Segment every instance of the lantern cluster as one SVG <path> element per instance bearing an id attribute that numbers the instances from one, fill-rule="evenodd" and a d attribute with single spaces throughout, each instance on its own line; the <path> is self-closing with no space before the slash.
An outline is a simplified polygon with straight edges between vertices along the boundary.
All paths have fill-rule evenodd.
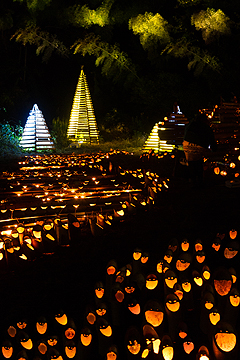
<path id="1" fill-rule="evenodd" d="M 192 242 L 185 238 L 180 241 L 172 239 L 162 254 L 151 254 L 135 248 L 127 264 L 118 265 L 122 259 L 112 259 L 106 264 L 105 279 L 97 281 L 92 291 L 92 299 L 88 299 L 83 318 L 69 317 L 68 312 L 58 311 L 49 318 L 40 316 L 32 323 L 25 319 L 20 319 L 14 323 L 10 323 L 2 340 L 2 354 L 4 358 L 13 359 L 41 358 L 45 355 L 52 359 L 81 359 L 100 358 L 109 360 L 118 358 L 135 359 L 158 359 L 170 360 L 176 358 L 187 358 L 192 355 L 197 359 L 214 359 L 218 360 L 237 359 L 238 343 L 237 326 L 240 302 L 237 270 L 233 266 L 233 260 L 239 261 L 238 251 L 229 255 L 229 245 L 233 241 L 238 242 L 237 231 L 232 228 L 227 235 L 217 234 L 210 246 L 199 239 Z"/>
<path id="2" fill-rule="evenodd" d="M 210 165 L 214 175 L 224 179 L 227 183 L 225 184 L 229 187 L 234 187 L 239 186 L 239 182 L 240 180 L 239 176 L 240 172 L 240 157 L 239 148 L 236 148 L 227 154 L 226 153 L 220 161 L 212 161 Z"/>

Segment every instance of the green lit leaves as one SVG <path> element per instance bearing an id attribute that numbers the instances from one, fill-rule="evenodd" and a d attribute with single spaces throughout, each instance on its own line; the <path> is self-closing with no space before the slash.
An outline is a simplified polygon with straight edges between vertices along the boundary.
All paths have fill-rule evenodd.
<path id="1" fill-rule="evenodd" d="M 83 27 L 88 28 L 93 25 L 97 25 L 101 27 L 105 27 L 104 26 L 109 24 L 109 14 L 113 1 L 114 0 L 105 0 L 96 10 L 92 10 L 86 5 L 81 6 L 79 5 L 75 6 L 70 9 L 69 14 L 71 13 L 72 22 L 77 25 Z"/>
<path id="2" fill-rule="evenodd" d="M 95 61 L 96 66 L 102 65 L 102 74 L 115 79 L 115 80 L 122 75 L 128 73 L 137 78 L 137 75 L 135 69 L 131 61 L 128 57 L 127 54 L 120 50 L 119 46 L 117 44 L 111 45 L 103 41 L 101 41 L 100 37 L 96 36 L 92 33 L 90 33 L 83 39 L 78 39 L 72 47 L 74 50 L 74 54 L 81 53 L 84 57 L 86 54 L 95 56 L 96 60 Z"/>
<path id="3" fill-rule="evenodd" d="M 218 9 L 217 11 L 213 9 L 208 8 L 206 11 L 204 10 L 201 11 L 197 14 L 192 15 L 191 20 L 192 25 L 194 25 L 197 30 L 201 30 L 202 32 L 202 36 L 205 42 L 209 42 L 213 40 L 220 35 L 225 35 L 230 33 L 229 18 L 224 14 L 222 10 Z"/>
<path id="4" fill-rule="evenodd" d="M 145 50 L 153 46 L 156 46 L 158 43 L 165 44 L 171 39 L 168 32 L 168 25 L 167 21 L 163 19 L 161 15 L 157 13 L 155 15 L 151 13 L 146 12 L 144 15 L 140 14 L 136 17 L 129 19 L 129 29 L 131 29 L 135 35 L 139 35 L 141 44 Z"/>
<path id="5" fill-rule="evenodd" d="M 221 68 L 221 65 L 218 59 L 214 56 L 213 56 L 205 50 L 203 50 L 198 47 L 193 45 L 184 38 L 175 43 L 171 43 L 165 48 L 164 52 L 165 52 L 179 58 L 188 58 L 188 69 L 193 71 L 196 76 L 200 75 L 206 67 L 210 69 L 215 71 L 220 72 Z"/>
<path id="6" fill-rule="evenodd" d="M 41 30 L 33 25 L 29 25 L 24 29 L 20 29 L 12 36 L 17 42 L 21 42 L 24 45 L 28 44 L 37 46 L 36 51 L 36 55 L 43 54 L 43 61 L 47 61 L 55 50 L 59 55 L 67 55 L 68 52 L 66 47 L 57 39 L 56 35 L 52 35 L 47 32 Z"/>

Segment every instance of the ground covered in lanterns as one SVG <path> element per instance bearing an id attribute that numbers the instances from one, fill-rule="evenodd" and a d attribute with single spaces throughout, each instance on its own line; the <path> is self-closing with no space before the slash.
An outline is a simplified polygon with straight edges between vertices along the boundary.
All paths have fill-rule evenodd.
<path id="1" fill-rule="evenodd" d="M 179 283 L 184 280 L 182 274 L 176 269 L 175 263 L 181 251 L 180 245 L 184 238 L 189 241 L 192 260 L 190 265 L 191 271 L 184 272 L 184 276 L 192 277 L 192 271 L 196 269 L 202 277 L 202 266 L 194 259 L 195 253 L 194 244 L 200 239 L 206 257 L 204 264 L 210 268 L 211 276 L 216 268 L 222 264 L 226 269 L 232 268 L 238 272 L 238 255 L 231 259 L 226 259 L 222 250 L 230 240 L 229 231 L 233 229 L 239 231 L 239 208 L 240 188 L 227 188 L 223 180 L 219 181 L 213 174 L 207 174 L 204 188 L 192 188 L 188 182 L 184 167 L 174 173 L 175 164 L 169 160 L 168 167 L 160 162 L 152 164 L 154 171 L 164 177 L 169 176 L 168 190 L 158 194 L 153 203 L 149 203 L 146 209 L 134 212 L 114 223 L 111 230 L 95 237 L 88 226 L 84 228 L 79 239 L 67 247 L 58 247 L 53 254 L 41 256 L 20 266 L 2 269 L 0 278 L 1 290 L 0 302 L 2 311 L 0 329 L 0 341 L 9 340 L 13 343 L 15 360 L 22 348 L 17 339 L 9 337 L 6 329 L 11 325 L 16 326 L 17 321 L 27 321 L 26 332 L 36 344 L 40 337 L 36 332 L 35 324 L 41 315 L 48 320 L 48 333 L 40 338 L 45 339 L 56 334 L 59 338 L 60 345 L 56 347 L 64 359 L 68 358 L 64 352 L 64 341 L 63 330 L 56 327 L 54 316 L 61 311 L 65 312 L 69 319 L 73 319 L 76 329 L 76 335 L 74 339 L 79 351 L 74 358 L 89 359 L 106 359 L 109 346 L 116 345 L 119 359 L 141 358 L 143 351 L 148 348 L 146 355 L 148 359 L 158 358 L 153 349 L 146 341 L 147 337 L 157 335 L 145 327 L 145 334 L 142 327 L 147 324 L 143 311 L 148 301 L 155 300 L 162 306 L 164 314 L 164 325 L 154 328 L 161 342 L 165 334 L 170 334 L 174 350 L 174 359 L 187 359 L 182 346 L 183 341 L 177 335 L 180 322 L 188 325 L 187 335 L 194 344 L 194 350 L 186 356 L 194 360 L 200 346 L 204 345 L 208 348 L 213 359 L 217 358 L 212 348 L 211 334 L 202 330 L 200 317 L 203 313 L 201 308 L 202 288 L 197 287 L 191 278 L 193 297 L 184 302 L 185 294 L 180 302 L 181 316 L 172 316 L 165 306 L 166 296 L 174 292 L 164 286 L 164 275 L 158 273 L 157 264 L 162 260 L 173 243 L 178 247 L 169 268 L 174 271 Z M 115 260 L 117 269 L 122 271 L 126 265 L 130 264 L 135 272 L 136 295 L 131 298 L 140 302 L 141 312 L 137 315 L 129 312 L 126 304 L 128 297 L 124 290 L 125 299 L 121 302 L 117 302 L 112 299 L 115 281 L 107 275 L 107 267 L 110 260 Z M 113 332 L 112 337 L 103 340 L 98 333 L 97 325 L 88 323 L 85 317 L 90 307 L 93 311 L 102 306 L 101 301 L 107 306 L 107 320 L 112 326 Z M 126 334 L 132 325 L 141 336 L 141 351 L 132 357 L 126 345 Z M 143 165 L 140 159 L 129 156 L 129 158 L 112 157 L 112 164 L 116 171 L 119 165 L 123 168 L 139 168 Z M 92 331 L 94 347 L 82 350 L 79 344 L 81 330 L 86 327 Z M 112 294 L 97 302 L 94 290 L 98 281 L 103 283 L 106 290 Z M 159 282 L 157 290 L 146 290 L 145 283 L 147 275 L 156 274 Z M 133 253 L 136 248 L 149 259 L 145 264 L 136 265 L 133 259 Z M 213 252 L 212 245 L 217 235 L 222 241 L 221 253 Z M 29 359 L 42 358 L 35 350 L 26 350 Z M 216 304 L 223 313 L 222 300 L 214 293 Z M 116 281 L 122 290 L 128 279 L 124 276 L 123 282 Z M 234 320 L 234 328 L 239 334 L 239 324 Z M 212 277 L 205 284 L 213 285 Z M 222 313 L 222 317 L 226 320 L 226 314 Z M 206 319 L 205 328 L 209 324 Z"/>

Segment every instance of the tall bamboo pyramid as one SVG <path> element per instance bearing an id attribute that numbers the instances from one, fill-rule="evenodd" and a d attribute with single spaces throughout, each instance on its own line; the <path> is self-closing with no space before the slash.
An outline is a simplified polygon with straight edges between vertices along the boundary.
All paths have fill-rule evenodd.
<path id="1" fill-rule="evenodd" d="M 87 80 L 82 67 L 77 86 L 75 94 L 71 111 L 70 117 L 67 134 L 68 138 L 79 143 L 99 144 L 99 135 L 93 106 Z"/>
<path id="2" fill-rule="evenodd" d="M 35 151 L 44 149 L 45 150 L 54 148 L 54 144 L 50 134 L 45 120 L 41 110 L 38 107 L 35 103 L 33 107 L 29 114 L 24 129 L 22 137 L 20 144 L 24 149 L 34 150 Z"/>

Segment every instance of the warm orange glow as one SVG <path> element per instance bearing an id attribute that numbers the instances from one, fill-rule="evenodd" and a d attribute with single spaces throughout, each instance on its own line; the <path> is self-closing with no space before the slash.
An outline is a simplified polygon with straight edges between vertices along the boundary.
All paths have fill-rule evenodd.
<path id="1" fill-rule="evenodd" d="M 41 334 L 41 335 L 46 333 L 47 329 L 47 322 L 37 322 L 36 324 L 36 328 L 39 334 Z"/>
<path id="2" fill-rule="evenodd" d="M 133 259 L 137 261 L 138 260 L 141 258 L 142 254 L 143 253 L 139 250 L 135 250 L 133 253 Z"/>
<path id="3" fill-rule="evenodd" d="M 43 354 L 46 354 L 47 350 L 47 346 L 44 342 L 40 342 L 38 345 L 38 350 L 41 354 L 45 355 Z"/>
<path id="4" fill-rule="evenodd" d="M 173 256 L 172 255 L 172 251 L 167 253 L 164 255 L 164 260 L 168 263 L 170 264 L 172 260 Z"/>
<path id="5" fill-rule="evenodd" d="M 102 298 L 104 295 L 104 288 L 98 287 L 100 288 L 97 288 L 95 289 L 95 293 L 98 299 L 99 297 L 99 299 Z"/>
<path id="6" fill-rule="evenodd" d="M 232 280 L 227 280 L 221 279 L 223 280 L 216 280 L 215 278 L 214 283 L 214 285 L 215 289 L 219 295 L 224 296 L 228 294 L 230 292 L 232 284 Z"/>
<path id="7" fill-rule="evenodd" d="M 121 290 L 117 290 L 119 291 L 116 291 L 115 296 L 116 300 L 119 302 L 123 302 L 124 298 L 124 294 Z"/>
<path id="8" fill-rule="evenodd" d="M 187 340 L 183 342 L 183 346 L 184 350 L 187 354 L 189 354 L 193 351 L 194 347 L 194 343 L 191 341 L 187 339 Z"/>
<path id="9" fill-rule="evenodd" d="M 201 242 L 196 242 L 195 245 L 195 251 L 197 252 L 198 251 L 202 251 L 203 250 L 203 246 Z"/>
<path id="10" fill-rule="evenodd" d="M 202 270 L 202 275 L 204 279 L 205 280 L 209 280 L 211 276 L 210 270 L 208 266 L 204 266 Z"/>
<path id="11" fill-rule="evenodd" d="M 233 350 L 235 348 L 236 344 L 236 336 L 234 333 L 224 332 L 219 332 L 215 334 L 215 339 L 216 343 L 221 350 L 225 352 L 229 352 Z"/>
<path id="12" fill-rule="evenodd" d="M 238 250 L 235 249 L 229 246 L 230 247 L 226 247 L 224 250 L 224 254 L 225 258 L 230 259 L 231 259 L 237 255 L 238 254 Z"/>
<path id="13" fill-rule="evenodd" d="M 72 340 L 75 336 L 75 330 L 72 328 L 70 327 L 66 329 L 65 332 L 65 336 L 68 340 Z"/>
<path id="14" fill-rule="evenodd" d="M 169 294 L 168 296 L 167 294 L 166 301 L 166 306 L 168 310 L 172 312 L 176 312 L 178 311 L 180 307 L 180 303 L 178 297 L 174 294 Z"/>
<path id="15" fill-rule="evenodd" d="M 9 342 L 8 344 L 4 344 L 2 347 L 2 353 L 4 357 L 4 358 L 8 359 L 12 357 L 13 353 L 13 348 L 11 344 Z"/>
<path id="16" fill-rule="evenodd" d="M 201 276 L 197 273 L 192 275 L 194 276 L 193 279 L 196 284 L 196 285 L 201 286 L 203 285 L 203 280 Z"/>
<path id="17" fill-rule="evenodd" d="M 158 284 L 158 280 L 156 275 L 152 274 L 151 274 L 147 276 L 146 281 L 146 288 L 150 290 L 152 290 L 156 288 Z"/>
<path id="18" fill-rule="evenodd" d="M 213 241 L 212 247 L 215 251 L 219 251 L 219 250 L 221 246 L 220 239 L 219 241 L 217 240 L 216 239 L 214 243 Z"/>
<path id="19" fill-rule="evenodd" d="M 92 340 L 92 333 L 91 335 L 90 330 L 86 329 L 89 331 L 82 332 L 80 336 L 81 342 L 84 346 L 89 346 Z"/>
<path id="20" fill-rule="evenodd" d="M 164 261 L 162 260 L 158 262 L 160 263 L 157 264 L 157 271 L 158 273 L 162 273 L 163 271 L 163 265 Z"/>
<path id="21" fill-rule="evenodd" d="M 176 262 L 176 267 L 178 271 L 184 271 L 190 266 L 190 262 L 188 262 L 183 259 L 178 259 Z"/>
<path id="22" fill-rule="evenodd" d="M 139 315 L 141 310 L 140 305 L 139 303 L 132 303 L 134 304 L 130 304 L 129 303 L 128 308 L 130 311 L 132 313 L 136 315 Z"/>
<path id="23" fill-rule="evenodd" d="M 117 359 L 117 355 L 116 352 L 112 351 L 109 351 L 107 354 L 107 360 L 116 360 Z"/>
<path id="24" fill-rule="evenodd" d="M 137 342 L 137 340 L 131 340 L 133 341 L 129 341 L 127 345 L 127 347 L 130 353 L 134 354 L 132 355 L 137 355 L 140 351 L 141 347 L 140 343 Z"/>
<path id="25" fill-rule="evenodd" d="M 212 310 L 209 314 L 209 319 L 212 324 L 215 325 L 220 321 L 220 316 L 219 312 L 215 309 L 215 311 L 213 308 Z"/>
<path id="26" fill-rule="evenodd" d="M 182 287 L 185 292 L 190 292 L 191 290 L 191 283 L 188 281 L 186 281 L 182 283 Z"/>
<path id="27" fill-rule="evenodd" d="M 232 240 L 236 239 L 237 235 L 237 230 L 233 229 L 229 231 L 229 235 Z"/>
<path id="28" fill-rule="evenodd" d="M 71 359 L 75 357 L 77 350 L 75 345 L 73 344 L 69 345 L 66 345 L 65 348 L 65 353 L 67 357 Z"/>
<path id="29" fill-rule="evenodd" d="M 201 264 L 202 263 L 205 261 L 205 253 L 202 251 L 197 251 L 196 256 L 196 258 L 197 262 Z"/>
<path id="30" fill-rule="evenodd" d="M 19 329 L 23 329 L 26 328 L 27 324 L 27 322 L 25 321 L 19 321 L 18 323 L 17 321 L 17 326 Z"/>
<path id="31" fill-rule="evenodd" d="M 175 284 L 177 283 L 177 278 L 175 274 L 172 270 L 168 270 L 165 274 L 165 283 L 169 288 L 173 289 Z"/>
<path id="32" fill-rule="evenodd" d="M 189 250 L 189 243 L 187 239 L 184 239 L 181 244 L 181 247 L 184 252 Z"/>
<path id="33" fill-rule="evenodd" d="M 16 336 L 17 331 L 15 327 L 13 326 L 9 326 L 9 329 L 8 327 L 7 331 L 9 335 L 9 336 L 14 337 Z"/>
<path id="34" fill-rule="evenodd" d="M 99 329 L 102 334 L 107 337 L 111 337 L 112 333 L 112 329 L 110 325 L 106 326 L 108 327 L 100 327 Z"/>
<path id="35" fill-rule="evenodd" d="M 125 292 L 129 294 L 133 293 L 135 291 L 135 287 L 133 286 L 126 286 L 125 288 Z"/>
<path id="36" fill-rule="evenodd" d="M 202 346 L 201 346 L 198 351 L 198 353 L 196 359 L 201 360 L 209 360 L 209 352 L 207 348 L 208 347 Z"/>
<path id="37" fill-rule="evenodd" d="M 31 350 L 33 346 L 32 340 L 31 339 L 25 340 L 26 339 L 20 341 L 20 342 L 23 347 L 28 350 Z"/>
<path id="38" fill-rule="evenodd" d="M 156 327 L 160 326 L 163 320 L 164 316 L 163 310 L 162 312 L 156 303 L 156 305 L 155 305 L 152 310 L 151 306 L 150 309 L 145 310 L 145 317 L 147 322 L 153 326 Z M 150 302 L 154 305 L 155 303 L 156 302 Z M 155 308 L 156 306 L 156 309 L 154 309 Z"/>
<path id="39" fill-rule="evenodd" d="M 67 315 L 66 314 L 60 315 L 62 314 L 57 314 L 55 317 L 56 321 L 60 324 L 62 325 L 66 325 L 68 320 L 67 317 Z"/>
<path id="40" fill-rule="evenodd" d="M 96 315 L 94 313 L 90 312 L 89 312 L 86 318 L 88 319 L 86 320 L 90 323 L 89 324 L 93 325 L 95 323 L 96 319 Z"/>

